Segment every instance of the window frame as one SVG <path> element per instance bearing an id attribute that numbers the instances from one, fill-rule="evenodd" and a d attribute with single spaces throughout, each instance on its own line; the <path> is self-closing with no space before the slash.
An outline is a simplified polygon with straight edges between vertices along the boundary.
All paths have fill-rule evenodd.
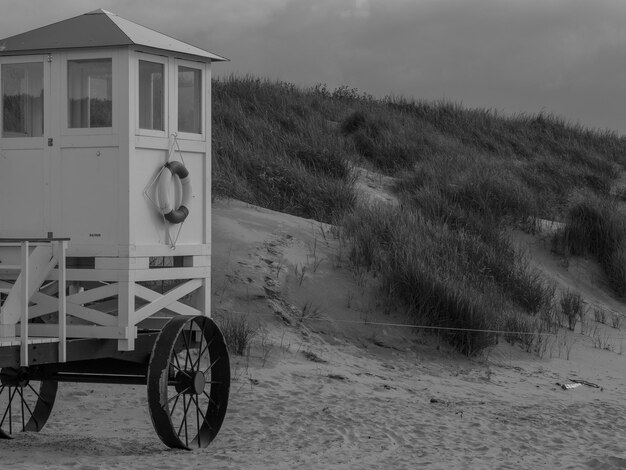
<path id="1" fill-rule="evenodd" d="M 46 133 L 50 131 L 47 113 L 48 113 L 51 105 L 49 97 L 50 75 L 50 69 L 47 65 L 47 55 L 31 55 L 29 56 L 10 56 L 0 57 L 0 66 L 7 65 L 30 63 L 42 63 L 43 69 L 43 117 L 43 136 L 2 137 L 3 122 L 2 83 L 2 75 L 0 72 L 0 149 L 17 149 L 38 148 L 43 147 L 45 139 Z"/>
<path id="2" fill-rule="evenodd" d="M 62 121 L 61 130 L 62 135 L 111 135 L 117 133 L 119 117 L 119 71 L 118 58 L 117 54 L 111 51 L 90 51 L 88 52 L 77 52 L 67 53 L 64 58 L 61 68 L 61 86 L 62 90 L 61 109 L 61 117 Z M 69 127 L 69 73 L 68 75 L 69 62 L 85 60 L 100 60 L 103 59 L 110 59 L 112 68 L 112 123 L 111 127 L 95 127 L 77 128 Z"/>
<path id="3" fill-rule="evenodd" d="M 205 63 L 179 59 L 174 60 L 173 74 L 174 78 L 173 95 L 173 102 L 175 105 L 175 112 L 170 116 L 173 119 L 172 128 L 176 129 L 178 138 L 187 140 L 206 141 L 206 129 L 207 125 L 206 121 L 207 91 L 206 83 L 207 77 L 207 72 Z M 200 112 L 201 120 L 201 133 L 197 134 L 178 130 L 178 84 L 178 74 L 180 66 L 184 67 L 199 70 L 201 74 L 201 108 Z"/>
<path id="4" fill-rule="evenodd" d="M 20 124 L 20 128 L 26 132 L 17 133 L 14 135 L 5 135 L 4 122 L 0 128 L 0 137 L 12 139 L 17 138 L 35 138 L 44 136 L 44 124 L 45 110 L 44 106 L 45 98 L 45 90 L 44 65 L 40 62 L 21 62 L 19 63 L 6 63 L 0 64 L 0 76 L 4 76 L 5 67 L 38 66 L 38 77 L 41 81 L 41 86 L 40 90 L 41 102 L 39 112 L 39 121 L 40 126 L 33 126 L 33 116 L 36 114 L 32 112 L 32 102 L 27 99 L 23 104 L 26 106 L 20 106 L 22 117 Z M 29 90 L 30 74 L 27 72 L 19 79 L 22 86 L 25 77 L 27 90 L 25 92 L 20 85 L 20 94 L 30 97 Z M 0 83 L 0 95 L 2 119 L 4 119 L 4 83 Z"/>
<path id="5" fill-rule="evenodd" d="M 134 101 L 135 127 L 135 134 L 138 135 L 156 137 L 165 137 L 169 134 L 170 124 L 169 114 L 170 104 L 169 94 L 170 75 L 169 71 L 170 65 L 169 57 L 148 54 L 143 52 L 135 54 L 133 60 L 133 64 L 135 69 L 134 78 L 134 88 L 135 97 Z M 163 84 L 164 92 L 163 103 L 164 113 L 163 117 L 164 129 L 162 130 L 140 128 L 140 109 L 139 105 L 140 93 L 139 66 L 140 61 L 156 63 L 163 65 Z"/>

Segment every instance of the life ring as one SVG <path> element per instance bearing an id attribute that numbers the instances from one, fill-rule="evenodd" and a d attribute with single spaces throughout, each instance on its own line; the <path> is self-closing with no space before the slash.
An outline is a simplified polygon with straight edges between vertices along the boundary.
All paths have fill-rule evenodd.
<path id="1" fill-rule="evenodd" d="M 159 204 L 159 208 L 166 220 L 173 224 L 178 224 L 184 221 L 189 214 L 189 210 L 192 194 L 191 178 L 189 176 L 189 171 L 181 162 L 173 161 L 165 164 L 159 176 L 157 186 L 157 193 Z M 178 177 L 182 186 L 182 198 L 180 206 L 175 209 L 169 199 L 169 190 L 173 176 Z"/>

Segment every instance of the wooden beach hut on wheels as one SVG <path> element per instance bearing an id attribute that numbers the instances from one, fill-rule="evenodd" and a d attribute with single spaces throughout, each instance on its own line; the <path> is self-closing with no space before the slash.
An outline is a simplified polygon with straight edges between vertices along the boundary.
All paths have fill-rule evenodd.
<path id="1" fill-rule="evenodd" d="M 95 11 L 0 40 L 0 429 L 0 437 L 9 437 L 16 431 L 41 429 L 48 417 L 60 381 L 146 383 L 151 416 L 159 437 L 170 447 L 204 447 L 215 437 L 224 417 L 228 395 L 229 372 L 228 355 L 221 333 L 210 318 L 211 215 L 211 64 L 226 59 L 127 20 L 105 10 Z"/>

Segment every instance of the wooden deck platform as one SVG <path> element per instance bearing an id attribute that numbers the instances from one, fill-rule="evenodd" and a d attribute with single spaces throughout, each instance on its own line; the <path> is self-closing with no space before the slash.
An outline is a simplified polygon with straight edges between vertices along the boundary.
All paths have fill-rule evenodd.
<path id="1" fill-rule="evenodd" d="M 27 341 L 29 345 L 32 344 L 55 343 L 59 342 L 59 337 L 33 337 L 29 336 Z M 18 346 L 22 344 L 22 341 L 20 337 L 8 337 L 4 338 L 0 338 L 0 347 L 7 346 Z"/>

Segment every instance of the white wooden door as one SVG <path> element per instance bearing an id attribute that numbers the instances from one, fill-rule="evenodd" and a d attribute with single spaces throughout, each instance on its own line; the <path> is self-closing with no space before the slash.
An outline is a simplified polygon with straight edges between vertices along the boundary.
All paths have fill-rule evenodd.
<path id="1" fill-rule="evenodd" d="M 46 237 L 50 223 L 50 214 L 49 210 L 50 190 L 49 156 L 47 134 L 50 128 L 50 64 L 47 56 L 34 55 L 0 58 L 0 140 L 0 237 Z"/>

